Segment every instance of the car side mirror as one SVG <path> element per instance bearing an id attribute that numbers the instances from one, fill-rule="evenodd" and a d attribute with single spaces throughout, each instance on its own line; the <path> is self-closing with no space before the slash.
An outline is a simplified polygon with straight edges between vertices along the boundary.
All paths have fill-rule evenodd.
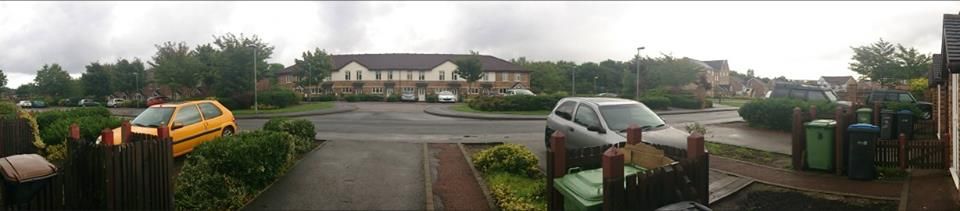
<path id="1" fill-rule="evenodd" d="M 182 122 L 176 121 L 174 122 L 173 123 L 171 129 L 174 130 L 181 128 L 185 126 Z"/>
<path id="2" fill-rule="evenodd" d="M 586 130 L 596 132 L 601 134 L 605 134 L 606 132 L 602 127 L 598 126 L 590 126 L 586 128 L 588 129 Z"/>

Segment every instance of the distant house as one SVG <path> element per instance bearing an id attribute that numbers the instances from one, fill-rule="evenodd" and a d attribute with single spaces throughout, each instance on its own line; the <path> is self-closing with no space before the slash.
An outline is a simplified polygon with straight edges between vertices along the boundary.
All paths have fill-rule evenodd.
<path id="1" fill-rule="evenodd" d="M 746 93 L 745 95 L 750 97 L 759 98 L 765 97 L 767 92 L 770 91 L 771 85 L 770 87 L 770 83 L 766 83 L 761 80 L 754 78 L 749 80 L 745 83 L 746 89 Z"/>
<path id="2" fill-rule="evenodd" d="M 701 67 L 702 71 L 701 73 L 707 78 L 707 82 L 711 84 L 711 90 L 707 91 L 707 95 L 711 96 L 717 93 L 721 93 L 732 94 L 730 83 L 730 69 L 727 60 L 716 60 L 702 61 L 690 58 L 683 58 L 688 61 Z M 683 88 L 686 89 L 696 88 L 696 85 L 688 85 Z"/>
<path id="3" fill-rule="evenodd" d="M 846 92 L 849 85 L 855 84 L 858 82 L 851 76 L 822 76 L 816 83 L 817 86 L 828 89 L 832 90 L 835 92 Z"/>
<path id="4" fill-rule="evenodd" d="M 730 78 L 730 91 L 736 96 L 742 96 L 746 95 L 746 92 L 748 88 L 746 85 L 744 80 L 739 78 L 732 78 L 734 77 Z"/>

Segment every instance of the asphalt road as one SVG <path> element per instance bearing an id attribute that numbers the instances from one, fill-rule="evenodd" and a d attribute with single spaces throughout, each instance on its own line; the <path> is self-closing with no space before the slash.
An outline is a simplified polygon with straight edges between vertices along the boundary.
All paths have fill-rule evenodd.
<path id="1" fill-rule="evenodd" d="M 315 123 L 318 139 L 329 140 L 372 141 L 425 142 L 437 143 L 450 142 L 480 142 L 530 140 L 543 140 L 544 120 L 520 120 L 502 121 L 480 120 L 434 116 L 421 112 L 430 104 L 416 103 L 352 103 L 359 108 L 354 112 L 308 117 L 300 117 Z M 677 127 L 693 122 L 699 122 L 705 124 L 730 121 L 741 119 L 735 110 L 722 112 L 699 113 L 668 115 L 662 116 L 667 123 Z M 238 122 L 242 130 L 260 129 L 267 120 L 251 119 L 243 119 Z"/>

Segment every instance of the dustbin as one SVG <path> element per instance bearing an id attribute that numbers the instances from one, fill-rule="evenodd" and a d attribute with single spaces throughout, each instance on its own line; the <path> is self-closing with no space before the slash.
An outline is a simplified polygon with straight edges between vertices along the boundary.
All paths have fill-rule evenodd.
<path id="1" fill-rule="evenodd" d="M 904 134 L 907 140 L 912 140 L 913 136 L 914 117 L 912 112 L 909 110 L 901 110 L 897 112 L 897 131 L 895 136 L 899 136 L 899 134 Z"/>
<path id="2" fill-rule="evenodd" d="M 29 202 L 35 194 L 43 188 L 49 182 L 49 178 L 56 176 L 57 172 L 56 167 L 41 156 L 36 154 L 21 154 L 0 158 L 0 173 L 2 173 L 4 178 L 4 201 L 13 204 L 21 204 Z"/>
<path id="3" fill-rule="evenodd" d="M 564 206 L 565 210 L 584 210 L 597 211 L 602 210 L 603 194 L 602 190 L 603 180 L 603 175 L 602 168 L 581 171 L 574 173 L 579 168 L 572 168 L 566 176 L 554 179 L 554 186 L 564 197 Z M 624 176 L 633 175 L 646 169 L 632 165 L 624 165 Z"/>
<path id="4" fill-rule="evenodd" d="M 872 124 L 873 114 L 873 109 L 869 108 L 861 108 L 856 110 L 857 119 L 857 123 L 863 123 Z"/>
<path id="5" fill-rule="evenodd" d="M 829 170 L 833 168 L 834 146 L 834 129 L 836 122 L 833 120 L 815 120 L 805 124 L 806 142 L 806 156 L 808 167 L 812 169 Z"/>
<path id="6" fill-rule="evenodd" d="M 896 137 L 895 131 L 896 131 L 894 119 L 895 113 L 894 111 L 885 109 L 880 112 L 880 120 L 879 124 L 880 130 L 880 139 L 886 140 L 895 139 Z"/>
<path id="7" fill-rule="evenodd" d="M 862 124 L 855 124 L 848 127 L 849 137 L 848 145 L 847 174 L 849 179 L 866 180 L 871 180 L 877 177 L 876 168 L 874 161 L 875 157 L 875 145 L 878 138 L 878 133 L 880 133 L 881 129 L 873 125 L 860 123 Z"/>
<path id="8" fill-rule="evenodd" d="M 655 211 L 711 211 L 713 210 L 699 203 L 691 201 L 682 201 L 657 208 Z"/>

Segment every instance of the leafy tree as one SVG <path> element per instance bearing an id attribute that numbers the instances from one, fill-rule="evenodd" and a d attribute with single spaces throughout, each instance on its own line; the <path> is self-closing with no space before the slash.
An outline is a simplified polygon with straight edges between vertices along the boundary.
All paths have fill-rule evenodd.
<path id="1" fill-rule="evenodd" d="M 253 91 L 253 71 L 257 72 L 257 80 L 268 77 L 267 71 L 268 65 L 266 59 L 270 58 L 274 47 L 270 46 L 262 41 L 258 36 L 247 37 L 242 34 L 238 36 L 230 33 L 220 36 L 215 36 L 214 44 L 220 49 L 219 58 L 222 62 L 217 71 L 217 79 L 213 87 L 216 91 L 217 95 L 223 97 L 232 97 L 240 95 L 244 93 Z M 256 69 L 254 70 L 254 63 L 256 63 Z"/>
<path id="2" fill-rule="evenodd" d="M 111 83 L 111 78 L 113 65 L 107 64 L 102 64 L 95 62 L 86 66 L 86 72 L 80 77 L 83 85 L 83 89 L 87 95 L 90 95 L 99 98 L 112 94 Z"/>
<path id="3" fill-rule="evenodd" d="M 139 90 L 146 84 L 145 77 L 145 70 L 144 65 L 140 59 L 135 59 L 132 61 L 125 59 L 119 59 L 113 66 L 110 84 L 111 92 L 122 91 L 126 92 Z"/>
<path id="4" fill-rule="evenodd" d="M 645 88 L 671 88 L 676 90 L 683 86 L 696 82 L 698 76 L 703 68 L 685 59 L 677 58 L 670 55 L 662 55 L 664 56 L 654 58 L 650 57 L 642 58 L 641 62 L 643 69 L 641 72 L 642 86 Z M 635 89 L 635 75 L 628 70 L 623 78 L 625 86 L 623 88 L 624 95 L 628 96 L 633 94 Z"/>
<path id="5" fill-rule="evenodd" d="M 35 95 L 36 95 L 37 90 L 37 86 L 33 83 L 28 83 L 20 85 L 17 89 L 16 88 L 15 94 L 21 97 L 29 97 Z"/>
<path id="6" fill-rule="evenodd" d="M 925 78 L 927 72 L 929 67 L 932 62 L 932 57 L 925 54 L 919 53 L 917 49 L 913 48 L 906 48 L 898 43 L 897 47 L 898 51 L 895 55 L 896 61 L 900 68 L 898 78 L 906 80 L 906 79 Z"/>
<path id="7" fill-rule="evenodd" d="M 7 78 L 2 69 L 0 69 L 0 87 L 4 87 L 6 86 L 8 81 Z"/>
<path id="8" fill-rule="evenodd" d="M 219 74 L 219 67 L 223 65 L 223 62 L 220 56 L 220 50 L 208 44 L 198 46 L 189 54 L 193 57 L 196 58 L 200 65 L 197 69 L 196 73 L 200 79 L 200 86 L 211 87 L 218 81 Z"/>
<path id="9" fill-rule="evenodd" d="M 59 64 L 53 63 L 55 64 L 45 65 L 38 71 L 34 81 L 36 88 L 36 94 L 54 97 L 57 98 L 65 96 L 70 87 L 69 85 L 71 78 L 69 74 L 61 68 Z"/>
<path id="10" fill-rule="evenodd" d="M 331 59 L 329 54 L 321 49 L 317 48 L 313 51 L 302 52 L 302 59 L 295 59 L 295 62 L 298 69 L 295 73 L 298 80 L 296 85 L 303 87 L 310 87 L 312 84 L 317 86 L 327 77 L 329 77 L 330 73 L 333 68 Z"/>
<path id="11" fill-rule="evenodd" d="M 270 83 L 273 85 L 277 84 L 278 80 L 277 75 L 278 72 L 282 71 L 285 67 L 283 64 L 277 63 L 271 63 L 267 68 L 267 74 L 270 80 Z"/>
<path id="12" fill-rule="evenodd" d="M 868 79 L 879 82 L 882 84 L 887 84 L 901 80 L 906 80 L 919 77 L 923 77 L 924 72 L 931 61 L 929 56 L 919 53 L 915 48 L 906 48 L 899 44 L 895 45 L 882 39 L 867 46 L 851 47 L 854 52 L 849 68 L 853 71 L 862 75 L 861 79 Z"/>
<path id="13" fill-rule="evenodd" d="M 553 93 L 560 91 L 569 91 L 567 84 L 569 84 L 567 77 L 563 77 L 565 74 L 560 65 L 555 62 L 545 61 L 543 62 L 531 62 L 522 64 L 524 69 L 531 70 L 530 77 L 530 84 L 532 91 L 536 92 Z"/>
<path id="14" fill-rule="evenodd" d="M 174 90 L 179 90 L 186 87 L 196 87 L 200 82 L 199 78 L 202 76 L 196 70 L 200 68 L 201 64 L 196 58 L 190 55 L 190 48 L 184 43 L 166 42 L 160 45 L 156 45 L 157 50 L 156 54 L 152 57 L 153 61 L 148 63 L 154 68 L 154 79 L 158 83 L 169 87 Z"/>
<path id="15" fill-rule="evenodd" d="M 468 90 L 472 89 L 473 83 L 483 78 L 484 74 L 479 58 L 479 53 L 475 51 L 470 52 L 471 55 L 454 61 L 454 64 L 457 65 L 457 69 L 453 72 L 460 78 L 462 78 L 468 82 Z"/>
<path id="16" fill-rule="evenodd" d="M 754 70 L 752 69 L 748 69 L 746 74 L 746 78 L 744 79 L 748 80 L 756 77 L 755 74 Z"/>

